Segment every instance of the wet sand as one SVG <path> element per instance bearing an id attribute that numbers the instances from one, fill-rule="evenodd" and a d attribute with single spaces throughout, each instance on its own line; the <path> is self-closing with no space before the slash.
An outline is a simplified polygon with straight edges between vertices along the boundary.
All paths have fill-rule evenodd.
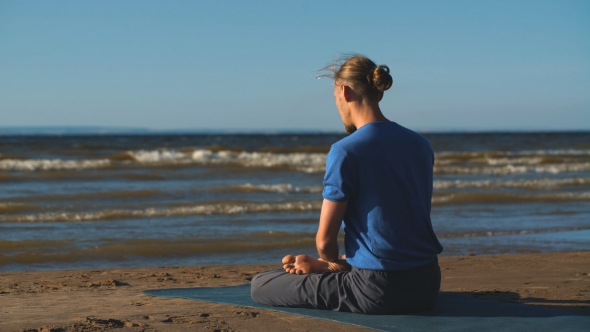
<path id="1" fill-rule="evenodd" d="M 279 265 L 233 265 L 83 270 L 0 273 L 0 331 L 103 331 L 107 330 L 130 331 L 301 331 L 335 330 L 342 331 L 363 331 L 359 327 L 252 308 L 177 299 L 152 298 L 142 294 L 142 290 L 162 288 L 227 286 L 247 283 L 257 272 L 281 266 Z M 468 296 L 484 299 L 522 303 L 528 305 L 540 305 L 590 315 L 590 252 L 444 257 L 439 259 L 443 276 L 442 291 L 460 292 Z"/>

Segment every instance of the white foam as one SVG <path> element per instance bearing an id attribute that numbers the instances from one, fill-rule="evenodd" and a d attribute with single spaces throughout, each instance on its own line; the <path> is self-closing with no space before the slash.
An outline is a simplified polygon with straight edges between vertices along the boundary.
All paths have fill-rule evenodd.
<path id="1" fill-rule="evenodd" d="M 245 167 L 274 168 L 285 168 L 305 172 L 324 172 L 327 158 L 327 153 L 308 153 L 302 152 L 284 153 L 235 151 L 214 151 L 206 149 L 198 149 L 185 151 L 171 149 L 127 151 L 132 160 L 87 159 L 83 160 L 44 159 L 30 159 L 26 160 L 8 159 L 0 160 L 0 170 L 32 171 L 41 170 L 77 170 L 115 166 L 119 164 L 139 163 L 153 166 L 175 164 L 221 165 Z M 581 172 L 590 171 L 590 160 L 586 157 L 590 155 L 590 150 L 539 150 L 535 151 L 504 152 L 500 151 L 476 152 L 457 152 L 449 151 L 436 153 L 435 173 L 464 174 L 488 174 L 492 175 L 515 174 L 531 172 L 544 173 Z M 542 156 L 558 156 L 558 160 L 553 160 Z"/>
<path id="2" fill-rule="evenodd" d="M 553 149 L 551 150 L 526 150 L 514 152 L 505 152 L 509 155 L 535 155 L 566 156 L 590 156 L 590 149 Z"/>
<path id="3" fill-rule="evenodd" d="M 213 152 L 209 150 L 195 150 L 192 154 L 192 158 L 195 162 L 205 164 L 232 164 L 250 167 L 264 167 L 268 168 L 275 167 L 288 167 L 307 172 L 319 172 L 325 170 L 326 154 L 322 153 L 287 153 L 283 154 L 262 152 L 243 152 L 225 151 Z"/>
<path id="4" fill-rule="evenodd" d="M 442 180 L 435 180 L 433 185 L 435 189 L 468 188 L 518 188 L 541 189 L 550 189 L 562 186 L 573 185 L 590 185 L 590 178 L 577 178 L 555 179 L 550 179 L 547 178 L 541 179 L 528 180 L 524 179 L 518 180 L 499 181 L 485 180 L 456 180 L 452 181 Z"/>
<path id="5" fill-rule="evenodd" d="M 184 153 L 173 150 L 161 149 L 163 150 L 141 150 L 129 153 L 135 160 L 141 163 L 150 163 L 173 162 L 180 161 L 188 159 Z"/>
<path id="6" fill-rule="evenodd" d="M 208 204 L 176 207 L 170 208 L 150 208 L 134 210 L 109 210 L 89 212 L 79 212 L 49 213 L 26 215 L 12 215 L 0 216 L 0 222 L 56 222 L 79 221 L 92 221 L 114 219 L 173 216 L 196 215 L 233 214 L 256 213 L 285 212 L 294 211 L 313 211 L 321 209 L 321 202 L 309 202 L 297 201 L 295 202 L 273 203 L 249 203 L 237 204 L 233 203 L 217 204 Z"/>
<path id="7" fill-rule="evenodd" d="M 506 165 L 494 167 L 482 167 L 474 166 L 470 167 L 464 166 L 435 166 L 433 171 L 437 174 L 476 174 L 497 175 L 520 174 L 529 172 L 544 173 L 550 173 L 554 174 L 570 172 L 586 172 L 590 171 L 590 163 L 575 163 L 571 164 L 553 164 L 528 166 L 524 165 Z"/>
<path id="8" fill-rule="evenodd" d="M 479 151 L 475 152 L 457 151 L 443 151 L 435 154 L 436 158 L 476 158 L 496 156 L 496 157 L 501 156 L 590 156 L 590 149 L 554 149 L 552 150 L 532 150 L 510 151 Z"/>
<path id="9" fill-rule="evenodd" d="M 275 168 L 280 167 L 285 167 L 294 169 L 305 172 L 320 172 L 325 170 L 326 157 L 326 153 L 279 153 L 257 152 L 235 151 L 213 151 L 205 149 L 199 149 L 186 153 L 175 150 L 160 149 L 148 151 L 150 150 L 128 151 L 129 155 L 137 162 L 145 164 L 190 164 L 213 165 L 230 165 L 248 167 Z"/>
<path id="10" fill-rule="evenodd" d="M 57 170 L 77 170 L 97 168 L 107 167 L 111 165 L 111 161 L 107 159 L 83 160 L 41 159 L 16 160 L 14 159 L 6 159 L 4 160 L 0 160 L 0 170 L 19 171 Z"/>
<path id="11" fill-rule="evenodd" d="M 484 165 L 491 166 L 505 166 L 505 170 L 484 171 L 484 174 L 510 174 L 527 172 L 532 170 L 524 167 L 535 166 L 539 166 L 534 171 L 541 173 L 558 173 L 566 171 L 576 171 L 576 167 L 583 171 L 587 169 L 581 166 L 589 161 L 590 150 L 532 150 L 528 151 L 505 152 L 505 151 L 458 152 L 449 151 L 436 154 L 435 166 L 442 167 L 446 166 L 479 167 Z M 477 171 L 472 172 L 460 170 L 453 171 L 451 172 L 466 173 L 477 173 Z M 568 165 L 566 169 L 563 165 Z"/>
<path id="12" fill-rule="evenodd" d="M 499 165 L 504 165 L 521 164 L 530 165 L 541 164 L 544 159 L 540 157 L 521 157 L 517 158 L 476 158 L 470 161 L 475 163 L 479 163 L 486 164 L 494 166 Z"/>
<path id="13" fill-rule="evenodd" d="M 157 150 L 140 150 L 127 152 L 134 159 L 130 161 L 123 161 L 124 164 L 135 162 L 148 165 L 189 164 L 214 165 L 230 165 L 248 167 L 275 168 L 283 167 L 305 172 L 321 172 L 325 171 L 326 153 L 279 153 L 232 151 L 220 151 L 216 152 L 204 149 L 200 149 L 186 153 L 175 150 L 165 149 Z M 111 166 L 120 162 L 107 159 L 83 160 L 43 159 L 15 160 L 6 159 L 0 161 L 0 170 L 32 171 L 41 170 L 76 170 Z"/>
<path id="14" fill-rule="evenodd" d="M 441 152 L 436 154 L 435 172 L 440 173 L 504 175 L 532 172 L 555 174 L 565 172 L 590 171 L 590 163 L 584 158 L 580 160 L 575 158 L 570 160 L 566 159 L 562 162 L 548 163 L 544 156 L 583 157 L 590 156 L 590 150 L 532 150 L 511 152 L 501 151 L 468 152 L 454 151 Z M 235 151 L 214 151 L 206 149 L 197 149 L 190 152 L 181 152 L 177 150 L 165 149 L 158 150 L 148 150 L 130 151 L 129 153 L 137 162 L 149 164 L 184 164 L 191 163 L 205 165 L 230 165 L 248 167 L 272 168 L 283 167 L 305 172 L 324 172 L 327 157 L 327 153 L 279 153 Z"/>
<path id="15" fill-rule="evenodd" d="M 234 188 L 249 191 L 257 191 L 282 193 L 296 193 L 300 192 L 307 193 L 319 193 L 323 191 L 323 187 L 297 187 L 287 183 L 275 184 L 269 185 L 265 184 L 255 185 L 248 183 L 234 186 Z"/>
<path id="16" fill-rule="evenodd" d="M 440 204 L 448 202 L 452 199 L 453 199 L 454 195 L 450 194 L 452 195 L 436 196 L 432 197 L 431 202 L 433 204 Z"/>

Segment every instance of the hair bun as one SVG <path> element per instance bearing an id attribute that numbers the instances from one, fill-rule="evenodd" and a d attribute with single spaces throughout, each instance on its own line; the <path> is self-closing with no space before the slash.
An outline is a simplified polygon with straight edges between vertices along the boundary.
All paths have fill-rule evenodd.
<path id="1" fill-rule="evenodd" d="M 389 89 L 392 85 L 393 81 L 388 66 L 384 65 L 379 65 L 374 69 L 373 76 L 373 83 L 375 87 L 380 91 L 385 91 Z"/>

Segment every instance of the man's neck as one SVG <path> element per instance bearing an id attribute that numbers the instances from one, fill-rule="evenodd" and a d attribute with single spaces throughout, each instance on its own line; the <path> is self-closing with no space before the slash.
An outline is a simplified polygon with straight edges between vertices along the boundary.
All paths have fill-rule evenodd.
<path id="1" fill-rule="evenodd" d="M 353 109 L 351 113 L 353 122 L 357 129 L 360 128 L 368 123 L 375 122 L 382 122 L 389 121 L 382 113 L 378 105 L 363 105 L 363 107 L 359 107 L 355 109 Z"/>

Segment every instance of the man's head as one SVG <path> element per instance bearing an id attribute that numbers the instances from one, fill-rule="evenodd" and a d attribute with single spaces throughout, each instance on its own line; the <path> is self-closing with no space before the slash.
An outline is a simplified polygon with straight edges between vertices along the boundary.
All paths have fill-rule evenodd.
<path id="1" fill-rule="evenodd" d="M 390 88 L 392 84 L 392 79 L 389 73 L 389 68 L 384 65 L 377 66 L 373 61 L 361 55 L 355 55 L 342 58 L 324 68 L 324 70 L 328 70 L 332 73 L 322 76 L 329 76 L 334 78 L 334 95 L 337 107 L 340 113 L 346 132 L 351 133 L 355 131 L 356 127 L 353 122 L 350 105 L 353 102 L 359 105 L 376 106 L 383 97 L 383 92 Z"/>
<path id="2" fill-rule="evenodd" d="M 334 80 L 335 84 L 345 84 L 351 87 L 363 100 L 370 101 L 374 101 L 378 102 L 382 97 L 383 92 L 389 89 L 392 84 L 392 79 L 389 73 L 389 68 L 384 65 L 377 66 L 374 62 L 362 55 L 356 55 L 347 58 L 338 68 L 334 68 Z"/>

